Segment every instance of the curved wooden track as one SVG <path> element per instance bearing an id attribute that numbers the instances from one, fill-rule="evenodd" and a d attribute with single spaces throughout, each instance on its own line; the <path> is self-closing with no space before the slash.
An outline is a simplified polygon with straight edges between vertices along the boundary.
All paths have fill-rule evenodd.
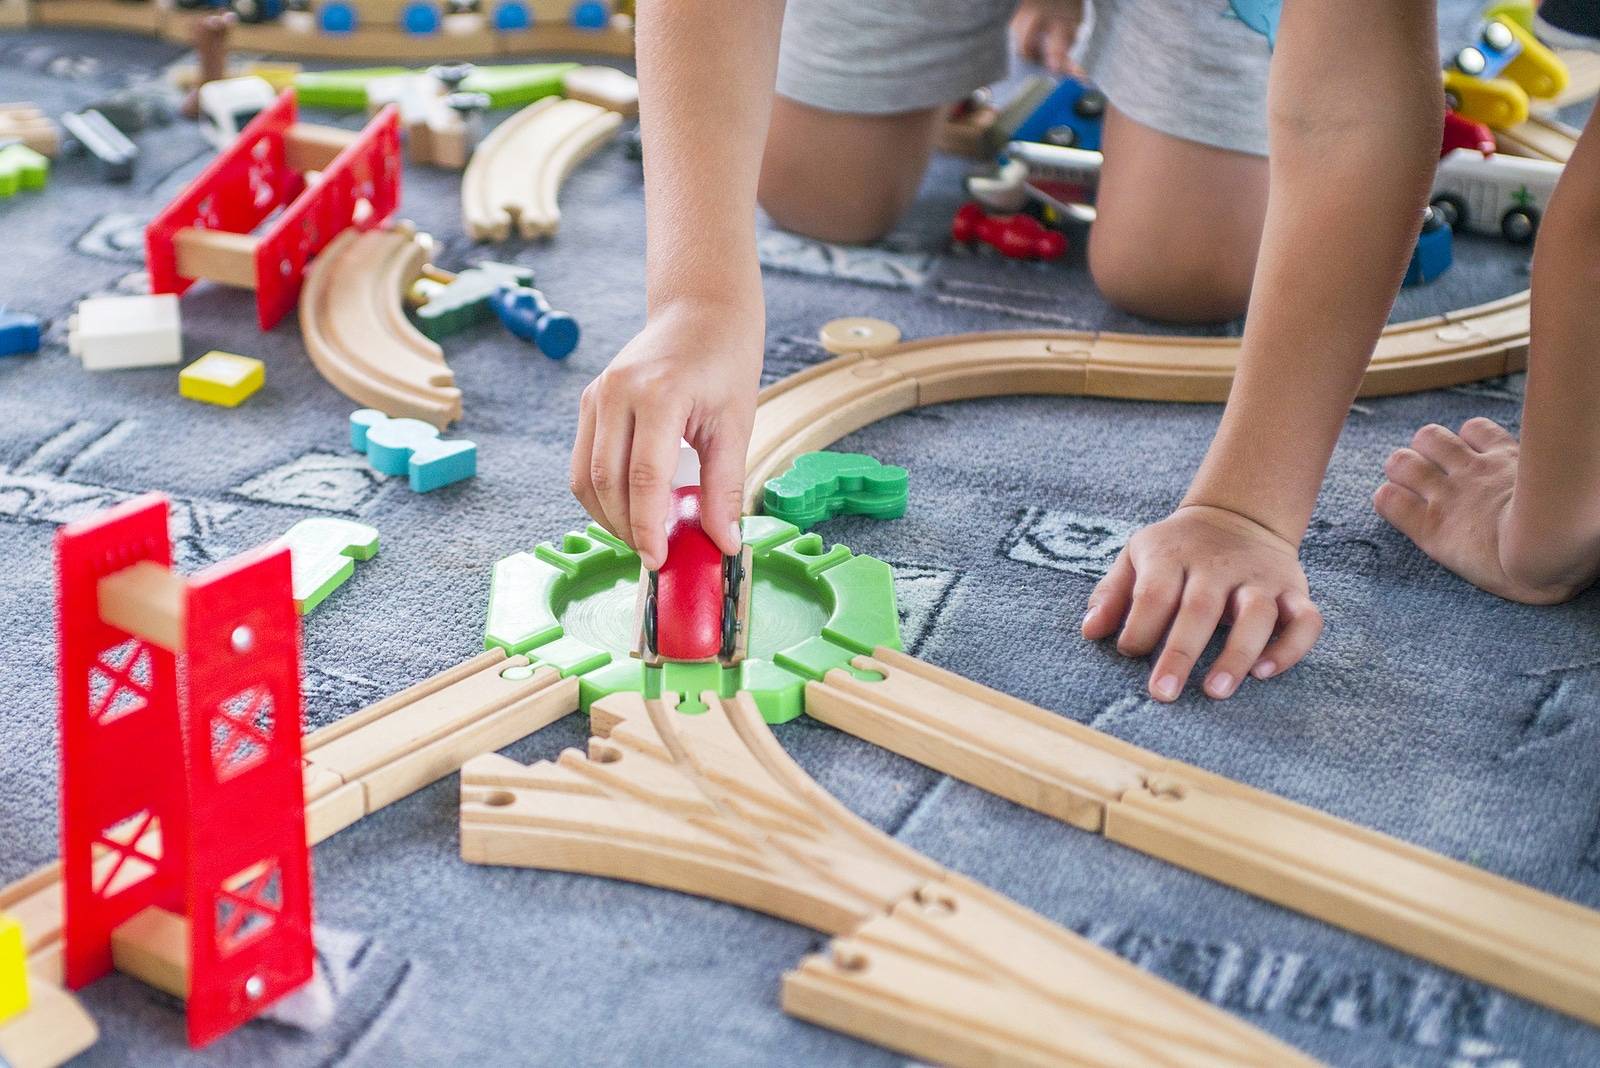
<path id="1" fill-rule="evenodd" d="M 304 343 L 314 365 L 327 381 L 350 399 L 394 417 L 417 418 L 442 429 L 462 415 L 462 399 L 439 346 L 416 330 L 403 312 L 403 294 L 420 275 L 428 253 L 409 226 L 385 230 L 345 231 L 312 261 L 300 300 L 300 319 Z"/>
<path id="2" fill-rule="evenodd" d="M 870 320 L 841 320 L 824 327 L 825 343 L 838 357 L 773 384 L 760 393 L 745 482 L 745 510 L 757 510 L 764 484 L 802 452 L 820 449 L 877 420 L 924 405 L 984 397 L 1030 394 L 1091 396 L 1158 401 L 1215 402 L 1226 400 L 1237 363 L 1241 340 L 1068 331 L 988 332 L 897 342 L 898 332 Z M 1390 395 L 1443 387 L 1518 371 L 1525 367 L 1529 325 L 1527 292 L 1482 305 L 1388 326 L 1380 338 L 1359 393 L 1363 396 Z"/>
<path id="3" fill-rule="evenodd" d="M 470 762 L 462 769 L 462 854 L 469 861 L 572 871 L 636 881 L 728 901 L 839 936 L 830 952 L 810 958 L 784 978 L 783 1005 L 792 1014 L 940 1063 L 960 1065 L 1298 1065 L 1310 1063 L 1301 1053 L 999 895 L 943 869 L 861 820 L 820 789 L 782 750 L 748 694 L 726 702 L 707 695 L 708 712 L 682 716 L 669 704 L 618 693 L 593 705 L 590 749 L 529 767 L 493 753 Z"/>
<path id="4" fill-rule="evenodd" d="M 515 231 L 526 240 L 555 234 L 560 222 L 558 199 L 561 184 L 572 169 L 614 134 L 623 122 L 620 114 L 584 101 L 549 97 L 529 105 L 495 128 L 475 149 L 462 179 L 463 222 L 470 236 L 479 241 L 504 241 Z"/>

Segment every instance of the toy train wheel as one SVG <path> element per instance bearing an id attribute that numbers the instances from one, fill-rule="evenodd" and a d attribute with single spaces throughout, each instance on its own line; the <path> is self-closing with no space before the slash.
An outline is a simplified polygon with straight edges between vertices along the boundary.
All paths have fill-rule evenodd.
<path id="1" fill-rule="evenodd" d="M 724 593 L 720 655 L 724 661 L 732 657 L 737 646 L 739 624 L 737 620 L 740 585 L 744 578 L 742 560 L 739 555 L 724 557 Z"/>
<path id="2" fill-rule="evenodd" d="M 1450 195 L 1442 195 L 1433 199 L 1431 206 L 1453 230 L 1459 229 L 1466 221 L 1467 215 L 1465 204 L 1460 198 Z"/>
<path id="3" fill-rule="evenodd" d="M 653 658 L 657 653 L 657 575 L 654 571 L 648 576 L 648 585 L 643 614 L 643 635 L 646 653 Z"/>
<path id="4" fill-rule="evenodd" d="M 1536 235 L 1541 215 L 1535 208 L 1517 208 L 1506 212 L 1501 218 L 1501 231 L 1506 240 L 1514 244 L 1529 244 Z"/>

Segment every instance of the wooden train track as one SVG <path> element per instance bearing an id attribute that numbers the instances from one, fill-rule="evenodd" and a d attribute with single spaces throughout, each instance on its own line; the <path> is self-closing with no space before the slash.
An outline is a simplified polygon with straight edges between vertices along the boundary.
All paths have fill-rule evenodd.
<path id="1" fill-rule="evenodd" d="M 558 199 L 561 184 L 572 169 L 614 135 L 623 120 L 618 113 L 584 101 L 549 97 L 529 105 L 495 128 L 477 147 L 462 178 L 462 201 L 465 229 L 477 241 L 504 241 L 515 232 L 526 240 L 555 234 L 560 222 Z"/>
<path id="2" fill-rule="evenodd" d="M 1291 1065 L 1312 1063 L 1295 1050 L 988 890 L 944 870 L 858 818 L 821 790 L 782 750 L 749 695 L 726 702 L 707 695 L 707 713 L 681 716 L 672 705 L 619 693 L 593 705 L 590 750 L 527 767 L 493 753 L 470 762 L 462 769 L 462 854 L 467 861 L 565 870 L 637 881 L 740 904 L 840 937 L 829 952 L 810 958 L 783 980 L 783 1006 L 794 1015 L 928 1059 L 955 1065 Z"/>
<path id="3" fill-rule="evenodd" d="M 289 12 L 276 22 L 238 23 L 229 32 L 229 47 L 242 52 L 320 59 L 385 59 L 426 62 L 547 54 L 582 54 L 629 57 L 634 53 L 632 28 L 610 27 L 591 29 L 551 22 L 524 30 L 496 31 L 481 13 L 446 14 L 438 33 L 409 34 L 393 21 L 365 23 L 349 33 L 324 33 L 316 27 L 314 17 L 302 12 Z M 156 36 L 180 44 L 192 44 L 192 23 L 206 14 L 206 10 L 185 11 L 151 0 L 33 0 L 31 18 L 38 25 L 120 30 Z"/>
<path id="4" fill-rule="evenodd" d="M 1508 130 L 1494 131 L 1498 152 L 1565 164 L 1569 159 L 1579 132 L 1550 115 L 1534 113 L 1528 120 Z"/>
<path id="5" fill-rule="evenodd" d="M 304 345 L 314 365 L 330 384 L 357 403 L 395 417 L 417 418 L 442 429 L 462 415 L 462 398 L 440 347 L 417 331 L 404 314 L 403 295 L 421 274 L 428 253 L 411 228 L 402 225 L 385 230 L 345 231 L 311 262 L 299 306 Z"/>
<path id="6" fill-rule="evenodd" d="M 825 326 L 822 343 L 838 356 L 771 385 L 760 394 L 745 483 L 745 510 L 757 510 L 764 484 L 801 452 L 822 448 L 875 421 L 919 406 L 972 398 L 1026 394 L 1071 395 L 1181 402 L 1223 401 L 1227 397 L 1239 355 L 1240 339 L 1148 336 L 1102 332 L 1034 331 L 976 333 L 902 342 L 897 328 L 877 320 L 843 319 Z M 1521 370 L 1525 366 L 1528 338 L 1528 294 L 1524 292 L 1491 303 L 1389 326 L 1381 336 L 1361 387 L 1361 396 L 1380 396 L 1443 387 Z"/>

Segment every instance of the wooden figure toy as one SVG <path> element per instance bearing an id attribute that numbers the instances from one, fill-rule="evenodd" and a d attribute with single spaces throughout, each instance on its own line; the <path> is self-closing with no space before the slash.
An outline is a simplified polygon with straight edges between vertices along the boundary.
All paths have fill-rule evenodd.
<path id="1" fill-rule="evenodd" d="M 411 489 L 416 492 L 428 492 L 474 476 L 476 472 L 476 444 L 465 440 L 442 441 L 435 427 L 415 419 L 403 418 L 395 419 L 370 408 L 354 411 L 350 418 L 351 447 L 366 454 L 374 469 L 387 475 L 407 475 Z"/>

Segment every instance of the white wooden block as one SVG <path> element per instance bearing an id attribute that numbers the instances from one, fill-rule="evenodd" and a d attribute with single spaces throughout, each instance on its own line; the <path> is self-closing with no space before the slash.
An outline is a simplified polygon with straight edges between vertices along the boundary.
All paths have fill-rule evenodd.
<path id="1" fill-rule="evenodd" d="M 178 297 L 174 294 L 94 297 L 80 302 L 68 325 L 68 348 L 71 353 L 78 356 L 87 370 L 103 370 L 178 364 L 182 355 L 181 323 Z"/>

